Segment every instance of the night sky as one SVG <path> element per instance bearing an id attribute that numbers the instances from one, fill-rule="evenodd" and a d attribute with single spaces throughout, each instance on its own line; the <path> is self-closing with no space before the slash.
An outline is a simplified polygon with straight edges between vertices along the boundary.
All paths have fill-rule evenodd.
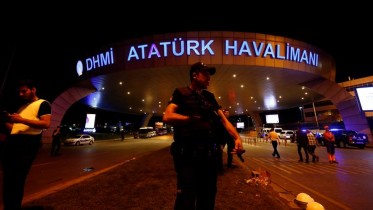
<path id="1" fill-rule="evenodd" d="M 75 60 L 85 53 L 109 44 L 132 38 L 156 34 L 185 31 L 237 31 L 262 33 L 283 36 L 306 42 L 322 49 L 334 57 L 337 67 L 336 83 L 345 81 L 349 78 L 359 78 L 373 75 L 372 51 L 373 43 L 370 33 L 373 17 L 366 6 L 341 5 L 338 10 L 322 6 L 310 8 L 306 11 L 301 7 L 291 10 L 284 5 L 280 7 L 259 7 L 255 10 L 253 5 L 242 10 L 236 4 L 229 8 L 223 7 L 213 9 L 208 7 L 182 5 L 172 10 L 138 7 L 132 7 L 100 6 L 94 10 L 78 7 L 67 7 L 62 5 L 59 11 L 55 8 L 30 10 L 15 8 L 10 8 L 10 16 L 3 18 L 1 45 L 2 53 L 0 77 L 0 106 L 5 106 L 13 94 L 12 89 L 15 80 L 21 77 L 32 77 L 41 82 L 40 94 L 49 100 L 53 100 L 55 96 L 74 83 L 76 77 L 75 66 Z"/>

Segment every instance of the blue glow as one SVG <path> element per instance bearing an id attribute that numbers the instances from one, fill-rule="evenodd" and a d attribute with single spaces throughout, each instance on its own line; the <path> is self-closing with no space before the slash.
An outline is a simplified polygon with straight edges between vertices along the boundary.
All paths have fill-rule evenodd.
<path id="1" fill-rule="evenodd" d="M 85 63 L 86 71 L 89 71 L 97 68 L 114 64 L 114 55 L 113 48 L 110 48 L 109 51 L 107 51 L 85 59 Z"/>
<path id="2" fill-rule="evenodd" d="M 78 76 L 81 76 L 83 72 L 83 64 L 81 60 L 80 60 L 77 62 L 76 69 Z"/>
<path id="3" fill-rule="evenodd" d="M 240 56 L 253 56 L 266 58 L 267 57 L 275 59 L 286 60 L 314 66 L 318 67 L 318 54 L 314 52 L 309 51 L 306 49 L 297 48 L 292 46 L 288 43 L 284 44 L 275 44 L 263 42 L 258 42 L 254 40 L 245 41 L 231 40 L 226 39 L 221 43 L 222 49 L 225 55 Z M 178 57 L 186 55 L 188 56 L 193 55 L 201 56 L 206 55 L 215 55 L 215 49 L 221 45 L 216 46 L 214 45 L 216 40 L 197 40 L 193 39 L 189 40 L 184 40 L 181 38 L 174 38 L 174 41 L 162 41 L 158 43 L 144 44 L 134 45 L 130 46 L 127 57 L 127 61 L 136 60 L 143 60 L 147 59 L 167 57 L 171 55 Z"/>
<path id="4" fill-rule="evenodd" d="M 101 97 L 101 93 L 102 92 L 99 91 L 95 92 L 89 95 L 84 99 L 86 104 L 92 107 L 98 107 L 99 102 L 100 104 Z"/>

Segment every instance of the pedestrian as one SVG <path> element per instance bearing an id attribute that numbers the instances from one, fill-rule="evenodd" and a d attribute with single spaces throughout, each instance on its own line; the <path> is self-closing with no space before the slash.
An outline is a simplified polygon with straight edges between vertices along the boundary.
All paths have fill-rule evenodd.
<path id="1" fill-rule="evenodd" d="M 215 128 L 215 137 L 213 138 L 216 138 L 219 146 L 218 157 L 218 170 L 220 175 L 224 175 L 224 164 L 223 155 L 226 144 L 227 146 L 227 168 L 231 168 L 235 167 L 233 164 L 233 155 L 232 153 L 235 146 L 235 144 L 234 140 L 229 132 L 225 129 L 223 124 L 217 124 L 220 125 Z M 230 114 L 228 109 L 224 109 L 223 112 L 225 116 L 229 121 L 232 125 L 234 125 L 232 121 L 230 120 L 229 115 Z"/>
<path id="2" fill-rule="evenodd" d="M 335 138 L 334 134 L 330 131 L 329 126 L 325 125 L 324 128 L 325 132 L 323 133 L 323 137 L 325 140 L 325 145 L 327 150 L 329 163 L 333 163 L 338 164 L 335 157 Z"/>
<path id="3" fill-rule="evenodd" d="M 270 139 L 273 147 L 273 151 L 272 156 L 275 157 L 280 158 L 280 155 L 277 149 L 277 146 L 280 145 L 280 140 L 279 135 L 275 132 L 274 128 L 271 128 L 270 132 L 268 134 L 268 139 Z"/>
<path id="4" fill-rule="evenodd" d="M 298 162 L 302 162 L 304 161 L 302 153 L 302 148 L 305 155 L 306 160 L 305 163 L 309 163 L 309 159 L 308 148 L 308 141 L 306 133 L 304 132 L 299 128 L 297 128 L 296 135 L 297 150 L 299 157 L 299 158 Z"/>
<path id="5" fill-rule="evenodd" d="M 120 131 L 121 139 L 122 142 L 125 138 L 125 131 L 123 127 Z"/>
<path id="6" fill-rule="evenodd" d="M 227 136 L 226 139 L 225 143 L 227 146 L 227 166 L 228 168 L 232 168 L 234 167 L 233 162 L 233 150 L 235 147 L 234 138 L 233 140 L 232 136 Z M 223 113 L 232 125 L 234 125 L 234 123 L 231 119 L 230 117 L 230 113 L 228 109 L 224 109 Z M 223 149 L 225 147 L 224 145 Z"/>
<path id="7" fill-rule="evenodd" d="M 25 183 L 32 164 L 41 146 L 42 134 L 43 130 L 50 128 L 51 114 L 51 104 L 46 100 L 42 99 L 37 96 L 37 89 L 34 81 L 27 79 L 23 80 L 20 80 L 18 86 L 19 97 L 25 102 L 19 107 L 17 112 L 8 115 L 6 123 L 10 133 L 7 137 L 4 144 L 3 165 L 3 202 L 4 210 L 17 210 L 21 209 L 24 192 Z"/>
<path id="8" fill-rule="evenodd" d="M 176 210 L 184 209 L 191 210 L 214 210 L 217 190 L 218 162 L 217 154 L 218 144 L 217 140 L 213 138 L 212 128 L 218 123 L 222 123 L 227 130 L 232 136 L 235 142 L 235 148 L 232 153 L 242 154 L 244 152 L 241 138 L 233 125 L 228 120 L 223 113 L 213 93 L 209 92 L 207 88 L 210 82 L 210 76 L 214 75 L 216 69 L 213 67 L 209 67 L 201 62 L 197 62 L 191 66 L 189 74 L 191 83 L 186 87 L 180 87 L 175 89 L 163 115 L 163 122 L 170 124 L 174 126 L 174 141 L 171 145 L 171 153 L 173 157 L 174 165 L 177 176 L 177 193 L 174 208 Z"/>
<path id="9" fill-rule="evenodd" d="M 61 146 L 61 126 L 57 126 L 57 128 L 53 131 L 52 136 L 52 145 L 50 154 L 51 156 L 55 156 L 59 155 L 60 150 Z"/>
<path id="10" fill-rule="evenodd" d="M 312 157 L 312 162 L 319 162 L 319 156 L 318 156 L 315 154 L 316 146 L 320 146 L 319 145 L 316 139 L 316 138 L 312 132 L 308 129 L 306 130 L 308 142 L 308 147 L 307 145 L 308 152 Z"/>

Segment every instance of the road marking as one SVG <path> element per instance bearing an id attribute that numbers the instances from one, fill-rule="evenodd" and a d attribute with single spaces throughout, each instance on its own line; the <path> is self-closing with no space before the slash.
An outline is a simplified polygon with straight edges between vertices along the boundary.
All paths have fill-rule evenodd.
<path id="1" fill-rule="evenodd" d="M 125 164 L 136 159 L 136 157 L 134 157 L 130 159 L 111 166 L 91 173 L 73 180 L 70 180 L 52 187 L 33 194 L 26 196 L 23 200 L 22 204 L 24 204 L 32 201 L 46 196 L 66 188 L 84 181 L 93 177 L 101 174 L 117 167 Z"/>
<path id="2" fill-rule="evenodd" d="M 299 174 L 303 174 L 303 172 L 302 172 L 298 169 L 294 169 L 288 166 L 282 165 L 281 166 L 282 168 L 286 168 L 287 170 L 292 171 L 295 173 Z"/>
<path id="3" fill-rule="evenodd" d="M 296 162 L 292 159 L 286 159 L 286 158 L 279 160 L 276 159 L 275 161 L 271 158 L 250 158 L 250 160 L 253 160 L 261 164 L 266 164 L 284 171 L 290 174 L 294 173 L 323 174 L 342 174 L 346 175 L 351 174 L 366 174 L 370 175 L 373 174 L 373 170 L 368 170 L 361 168 L 353 167 L 351 166 L 345 167 L 342 165 L 333 164 L 321 162 L 322 163 L 308 163 L 310 164 Z"/>
<path id="4" fill-rule="evenodd" d="M 298 182 L 293 180 L 294 179 L 289 178 L 289 176 L 285 175 L 283 175 L 277 171 L 274 170 L 272 173 L 274 173 L 290 182 L 303 188 L 315 194 L 316 194 L 326 200 L 335 205 L 341 209 L 346 210 L 350 210 L 352 209 L 339 202 L 334 200 L 335 199 L 330 198 L 325 195 L 320 193 L 320 192 L 313 190 L 313 189 L 306 186 Z M 268 166 L 264 164 L 265 165 L 258 163 L 258 161 L 253 160 L 256 162 L 264 168 L 268 170 L 268 171 L 270 170 Z M 273 167 L 273 166 L 274 165 L 270 166 Z"/>

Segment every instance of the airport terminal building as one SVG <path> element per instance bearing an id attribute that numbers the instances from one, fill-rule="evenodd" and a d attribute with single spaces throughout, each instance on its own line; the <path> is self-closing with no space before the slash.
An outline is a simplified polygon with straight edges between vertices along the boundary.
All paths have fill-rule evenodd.
<path id="1" fill-rule="evenodd" d="M 59 125 L 70 106 L 79 101 L 89 106 L 121 113 L 140 114 L 148 121 L 154 115 L 161 116 L 175 87 L 186 86 L 190 83 L 188 74 L 190 66 L 196 62 L 201 61 L 207 65 L 216 67 L 217 71 L 211 78 L 209 90 L 214 93 L 219 103 L 225 108 L 229 108 L 234 114 L 247 114 L 252 118 L 256 125 L 263 125 L 260 115 L 263 111 L 287 109 L 294 107 L 304 107 L 304 121 L 314 121 L 315 117 L 321 119 L 325 115 L 322 111 L 322 106 L 318 106 L 316 111 L 314 105 L 323 101 L 329 101 L 333 109 L 338 110 L 338 120 L 342 120 L 346 128 L 369 134 L 370 144 L 373 139 L 367 118 L 371 117 L 372 112 L 362 112 L 359 104 L 349 88 L 363 84 L 372 85 L 372 77 L 359 80 L 353 80 L 338 84 L 335 82 L 336 70 L 335 60 L 324 51 L 306 43 L 291 38 L 267 34 L 226 31 L 192 31 L 176 33 L 159 34 L 127 40 L 109 45 L 88 53 L 76 61 L 76 65 L 71 67 L 76 71 L 76 84 L 67 89 L 52 102 L 52 127 L 44 133 L 45 140 L 50 138 L 52 130 Z M 308 104 L 313 104 L 312 109 Z"/>

